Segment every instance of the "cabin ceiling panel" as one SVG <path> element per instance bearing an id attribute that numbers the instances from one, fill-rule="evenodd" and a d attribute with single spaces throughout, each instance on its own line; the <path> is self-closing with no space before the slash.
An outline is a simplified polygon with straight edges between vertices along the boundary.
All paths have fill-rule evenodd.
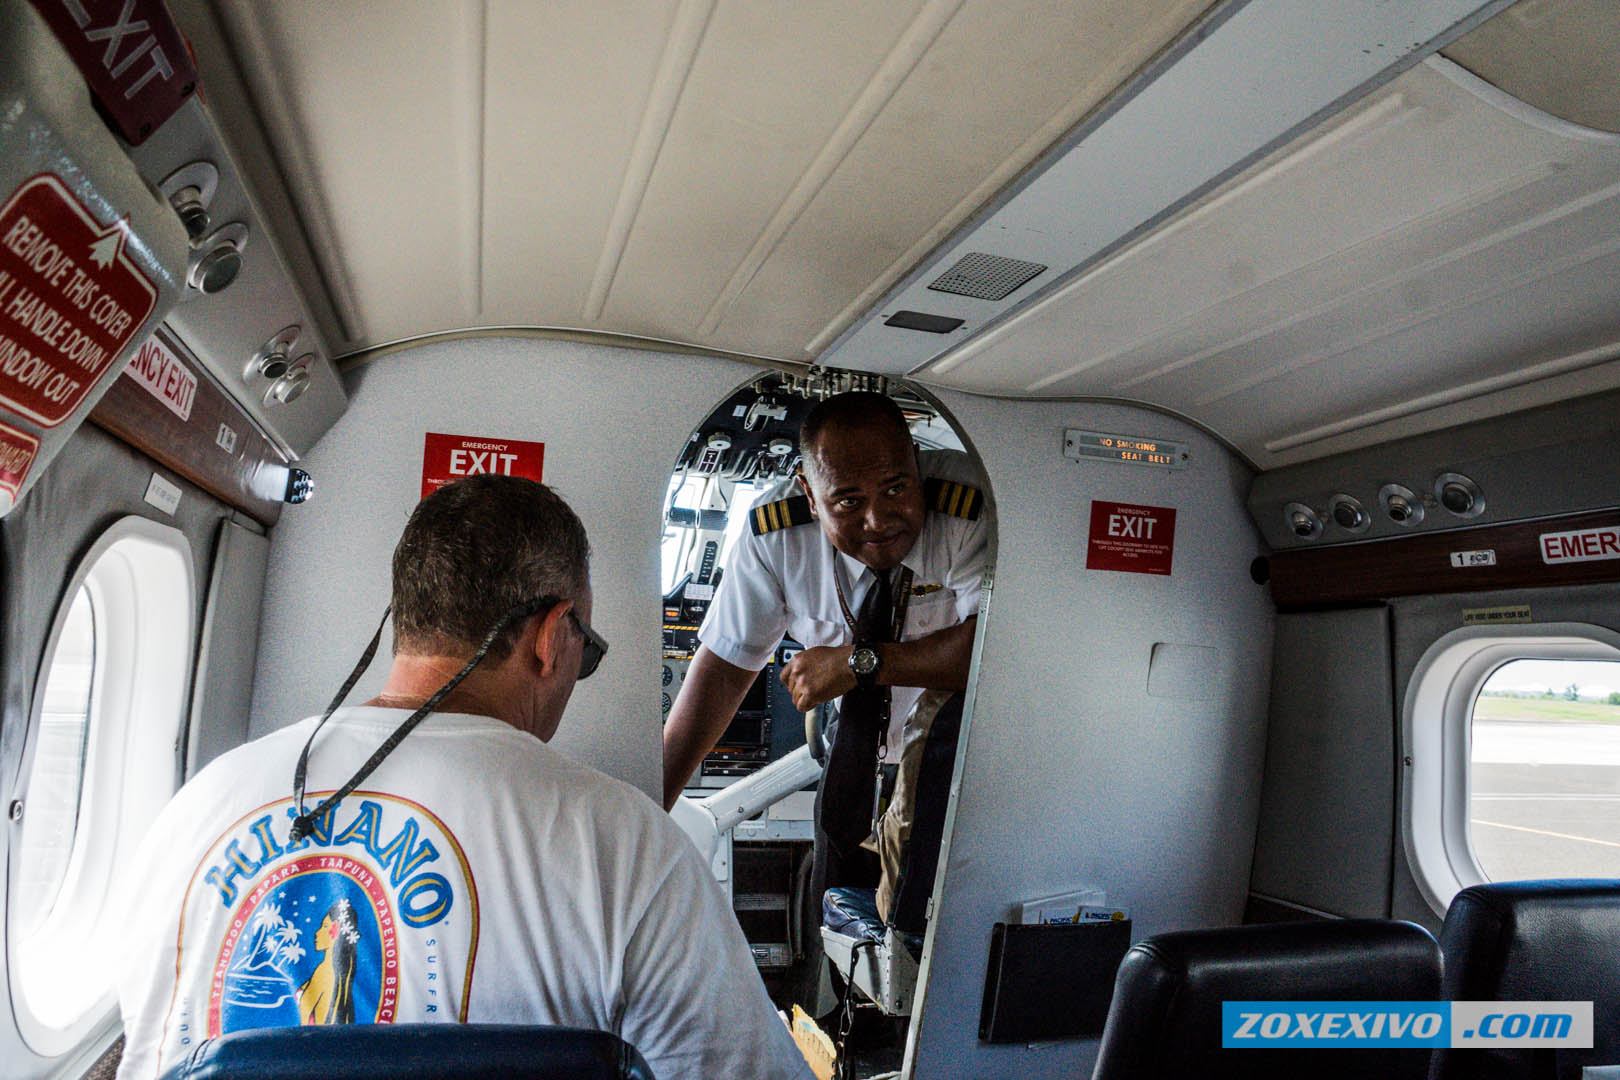
<path id="1" fill-rule="evenodd" d="M 1563 119 L 1602 130 L 1620 133 L 1620 80 L 1615 79 L 1615 58 L 1620 55 L 1620 7 L 1611 0 L 1522 0 L 1444 50 L 1445 56 L 1514 96 Z"/>
<path id="2" fill-rule="evenodd" d="M 1217 0 L 898 0 L 887 5 L 831 0 L 772 6 L 733 0 L 615 0 L 535 3 L 528 0 L 286 0 L 176 0 L 182 18 L 200 24 L 193 38 L 215 45 L 201 61 L 207 92 L 229 103 L 220 114 L 261 121 L 271 153 L 248 156 L 255 184 L 284 193 L 294 212 L 279 223 L 307 236 L 316 269 L 302 271 L 304 290 L 329 297 L 343 324 L 337 345 L 350 352 L 416 335 L 478 326 L 543 325 L 652 337 L 767 356 L 808 361 L 903 274 Z"/>
<path id="3" fill-rule="evenodd" d="M 1120 395 L 1183 411 L 1220 430 L 1262 466 L 1312 455 L 1314 442 L 1409 411 L 1597 365 L 1620 355 L 1620 331 L 1612 317 L 1620 298 L 1620 138 L 1566 124 L 1514 101 L 1445 61 L 1435 60 L 1410 72 L 1339 118 L 1271 156 L 1165 226 L 935 365 L 926 378 L 961 389 L 1052 395 Z"/>
<path id="4" fill-rule="evenodd" d="M 357 339 L 404 335 L 459 322 L 476 301 L 479 186 L 477 123 L 483 37 L 479 4 L 410 0 L 382 5 L 350 0 L 294 0 L 269 4 L 244 0 L 217 0 L 219 20 L 245 63 L 243 71 L 313 245 Z"/>
<path id="5" fill-rule="evenodd" d="M 1125 6 L 1110 0 L 1025 0 L 1017 4 L 977 0 L 949 5 L 955 12 L 847 151 L 744 289 L 722 310 L 710 313 L 721 341 L 739 348 L 733 337 L 766 333 L 772 354 L 809 359 L 816 355 L 928 253 L 1202 13 L 1209 0 L 1144 0 Z"/>
<path id="6" fill-rule="evenodd" d="M 860 0 L 774 5 L 688 0 L 691 7 L 713 7 L 694 57 L 673 58 L 668 68 L 689 59 L 688 77 L 664 91 L 679 97 L 665 130 L 655 130 L 657 160 L 638 197 L 628 182 L 622 198 L 633 200 L 634 220 L 599 317 L 602 325 L 698 340 L 709 311 L 803 180 L 898 42 L 928 5 L 921 0 L 874 5 Z M 786 355 L 766 346 L 758 326 L 731 339 L 730 348 Z M 656 104 L 650 101 L 641 123 L 655 119 Z M 817 283 L 814 293 L 828 293 L 828 283 Z"/>
<path id="7" fill-rule="evenodd" d="M 513 324 L 579 326 L 620 189 L 665 46 L 682 5 L 674 0 L 609 0 L 596 4 L 534 3 L 525 0 L 494 0 L 489 6 L 487 73 L 482 136 L 486 163 L 484 208 L 484 310 L 470 309 L 434 328 Z"/>

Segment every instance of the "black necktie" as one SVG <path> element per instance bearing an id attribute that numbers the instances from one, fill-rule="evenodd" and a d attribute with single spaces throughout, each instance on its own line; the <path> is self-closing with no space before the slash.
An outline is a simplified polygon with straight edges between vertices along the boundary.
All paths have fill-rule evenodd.
<path id="1" fill-rule="evenodd" d="M 871 833 L 875 793 L 875 766 L 890 719 L 890 690 L 889 686 L 858 686 L 844 694 L 840 702 L 838 726 L 827 759 L 821 797 L 822 827 L 832 844 L 843 853 L 853 852 Z M 893 590 L 889 572 L 880 572 L 863 600 L 854 629 L 856 646 L 893 641 Z"/>
<path id="2" fill-rule="evenodd" d="M 893 641 L 893 589 L 891 581 L 892 572 L 878 572 L 876 581 L 866 594 L 856 621 L 855 638 L 857 644 L 869 644 Z"/>

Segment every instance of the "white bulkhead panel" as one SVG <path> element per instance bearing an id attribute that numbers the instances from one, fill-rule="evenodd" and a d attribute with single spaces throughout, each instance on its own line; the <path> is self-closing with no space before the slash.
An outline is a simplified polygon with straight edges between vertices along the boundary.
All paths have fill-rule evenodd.
<path id="1" fill-rule="evenodd" d="M 908 1055 L 916 1076 L 1070 1077 L 1088 1074 L 1096 1042 L 1063 1042 L 1034 1047 L 981 1044 L 976 1036 L 991 928 L 1026 900 L 1097 886 L 1134 919 L 1133 937 L 1240 921 L 1248 885 L 1260 786 L 1274 614 L 1267 591 L 1250 578 L 1249 565 L 1264 549 L 1242 503 L 1250 481 L 1247 469 L 1211 437 L 1161 413 L 1103 404 L 1014 402 L 942 392 L 939 397 L 981 456 L 995 499 L 999 540 L 955 802 L 935 903 L 924 989 Z M 1087 568 L 1093 500 L 1176 510 L 1169 575 Z M 1071 427 L 1185 443 L 1191 462 L 1180 470 L 1063 456 L 1064 431 Z M 1166 515 L 1159 513 L 1154 539 L 1164 538 Z"/>
<path id="2" fill-rule="evenodd" d="M 351 374 L 352 406 L 303 462 L 317 482 L 316 498 L 283 516 L 272 539 L 250 733 L 255 737 L 321 711 L 354 665 L 388 603 L 391 551 L 421 493 L 424 435 L 431 432 L 545 443 L 543 480 L 555 487 L 581 517 L 591 540 L 595 606 L 591 621 L 613 647 L 599 674 L 578 686 L 554 744 L 572 757 L 659 796 L 661 789 L 660 711 L 656 681 L 642 674 L 659 671 L 659 534 L 669 473 L 695 422 L 754 370 L 735 362 L 530 339 L 483 339 L 434 343 L 379 359 Z M 387 670 L 387 636 L 371 671 L 349 697 L 355 704 L 375 695 Z"/>

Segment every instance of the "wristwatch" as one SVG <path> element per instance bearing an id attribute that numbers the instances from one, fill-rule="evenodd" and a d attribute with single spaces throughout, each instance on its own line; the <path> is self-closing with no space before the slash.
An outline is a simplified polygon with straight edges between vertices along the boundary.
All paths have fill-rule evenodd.
<path id="1" fill-rule="evenodd" d="M 876 686 L 876 678 L 881 666 L 881 656 L 873 646 L 861 645 L 853 648 L 848 660 L 848 668 L 860 686 Z"/>

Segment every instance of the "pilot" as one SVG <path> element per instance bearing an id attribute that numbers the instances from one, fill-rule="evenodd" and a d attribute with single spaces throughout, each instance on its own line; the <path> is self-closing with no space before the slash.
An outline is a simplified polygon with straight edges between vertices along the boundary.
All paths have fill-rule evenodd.
<path id="1" fill-rule="evenodd" d="M 467 1022 L 564 1025 L 613 1031 L 638 1049 L 658 1077 L 757 1076 L 806 1080 L 811 1074 L 764 990 L 743 935 L 710 873 L 685 835 L 644 795 L 549 748 L 576 681 L 593 673 L 607 646 L 592 629 L 587 536 L 574 512 L 549 487 L 527 480 L 486 474 L 444 487 L 418 504 L 393 555 L 394 657 L 383 691 L 363 706 L 338 708 L 377 646 L 382 629 L 327 712 L 227 753 L 188 782 L 160 815 L 124 879 L 130 911 L 117 978 L 127 1041 L 119 1077 L 155 1078 L 208 1038 L 235 1030 L 306 1023 Z"/>
<path id="2" fill-rule="evenodd" d="M 966 686 L 989 528 L 976 471 L 966 455 L 955 451 L 917 451 L 900 407 L 883 394 L 860 392 L 831 396 L 811 410 L 799 431 L 803 464 L 797 478 L 766 493 L 751 513 L 751 529 L 740 537 L 699 633 L 700 644 L 669 716 L 664 735 L 664 799 L 672 805 L 705 754 L 713 747 L 785 634 L 805 646 L 781 671 L 780 678 L 801 711 L 842 698 L 817 802 L 818 833 L 813 898 L 827 885 L 876 885 L 879 863 L 861 845 L 873 834 L 880 792 L 878 762 L 897 765 L 908 719 L 914 722 Z"/>

